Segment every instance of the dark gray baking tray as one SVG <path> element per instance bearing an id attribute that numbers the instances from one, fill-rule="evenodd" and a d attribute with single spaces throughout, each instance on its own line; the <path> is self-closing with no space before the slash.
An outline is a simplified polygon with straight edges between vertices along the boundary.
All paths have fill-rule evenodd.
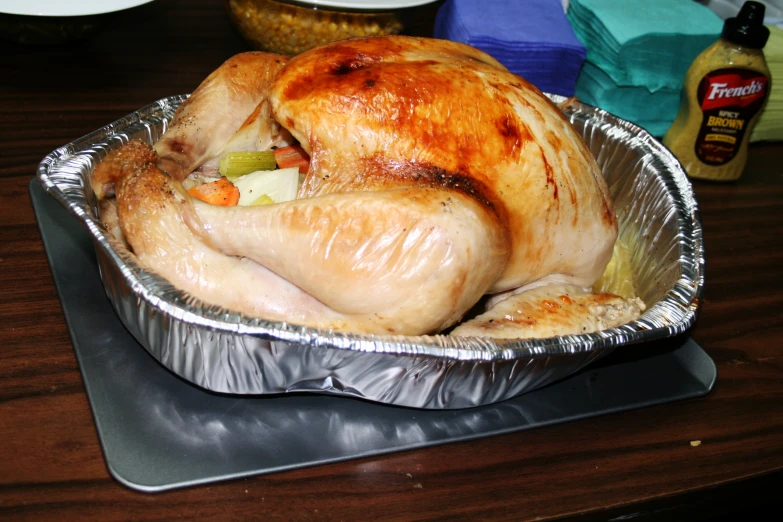
<path id="1" fill-rule="evenodd" d="M 119 482 L 133 489 L 152 492 L 363 457 L 495 435 L 705 395 L 712 389 L 717 375 L 714 361 L 691 339 L 684 336 L 657 342 L 625 347 L 566 379 L 502 403 L 465 410 L 415 410 L 341 397 L 310 395 L 247 396 L 221 395 L 205 391 L 171 373 L 149 355 L 125 329 L 107 300 L 99 274 L 92 242 L 86 231 L 33 180 L 30 185 L 31 199 L 84 382 L 109 471 Z"/>

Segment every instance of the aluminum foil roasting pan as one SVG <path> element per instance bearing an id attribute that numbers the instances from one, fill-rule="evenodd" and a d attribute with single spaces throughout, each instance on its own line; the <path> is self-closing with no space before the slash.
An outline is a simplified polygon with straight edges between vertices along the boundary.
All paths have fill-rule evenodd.
<path id="1" fill-rule="evenodd" d="M 683 333 L 694 323 L 703 285 L 704 269 L 703 240 L 697 205 L 688 178 L 675 158 L 643 129 L 576 100 L 562 109 L 593 152 L 606 177 L 616 205 L 621 238 L 630 248 L 636 289 L 649 308 L 633 323 L 595 333 L 526 341 L 462 338 L 445 335 L 409 337 L 339 333 L 243 316 L 228 310 L 203 304 L 161 278 L 138 267 L 131 252 L 106 231 L 97 216 L 95 199 L 88 182 L 90 173 L 106 154 L 134 137 L 153 143 L 162 135 L 175 111 L 187 95 L 167 97 L 48 154 L 39 165 L 38 178 L 45 190 L 83 223 L 93 238 L 100 270 L 108 298 L 125 326 L 148 352 L 169 370 L 196 385 L 215 392 L 238 394 L 270 394 L 304 392 L 328 393 L 417 408 L 464 408 L 497 402 L 540 387 L 571 374 L 619 347 L 633 349 L 632 344 Z"/>

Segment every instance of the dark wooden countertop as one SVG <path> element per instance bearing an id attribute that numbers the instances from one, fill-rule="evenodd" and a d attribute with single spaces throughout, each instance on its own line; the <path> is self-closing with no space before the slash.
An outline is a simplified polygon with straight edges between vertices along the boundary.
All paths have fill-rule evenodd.
<path id="1" fill-rule="evenodd" d="M 40 160 L 52 150 L 162 97 L 189 92 L 226 58 L 247 48 L 229 25 L 221 1 L 159 0 L 106 18 L 102 30 L 87 40 L 60 46 L 28 46 L 0 40 L 0 446 L 0 518 L 12 520 L 36 519 L 158 520 L 216 518 L 282 520 L 468 519 L 549 520 L 554 518 L 699 520 L 753 513 L 763 505 L 778 506 L 783 477 L 783 247 L 779 234 L 783 225 L 783 144 L 754 145 L 745 176 L 735 184 L 694 183 L 703 221 L 707 259 L 707 285 L 698 321 L 691 334 L 717 363 L 719 375 L 715 389 L 706 397 L 493 437 L 151 495 L 130 490 L 112 479 L 107 471 L 69 336 L 26 190 Z M 417 14 L 418 30 L 425 32 L 432 9 Z"/>

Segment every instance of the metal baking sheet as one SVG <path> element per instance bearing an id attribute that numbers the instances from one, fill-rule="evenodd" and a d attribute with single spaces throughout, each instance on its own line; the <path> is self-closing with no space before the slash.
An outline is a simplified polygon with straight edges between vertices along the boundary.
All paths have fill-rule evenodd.
<path id="1" fill-rule="evenodd" d="M 649 307 L 637 321 L 593 333 L 532 340 L 467 338 L 445 335 L 419 336 L 362 335 L 309 328 L 285 322 L 273 322 L 205 304 L 137 265 L 133 254 L 104 229 L 94 210 L 95 199 L 87 181 L 93 168 L 109 152 L 134 137 L 153 143 L 164 133 L 175 110 L 187 95 L 165 98 L 50 153 L 40 163 L 38 177 L 47 192 L 83 222 L 93 239 L 106 293 L 124 325 L 148 352 L 175 374 L 212 392 L 258 394 L 315 392 L 363 398 L 389 404 L 432 409 L 462 408 L 488 404 L 513 397 L 561 379 L 610 353 L 615 348 L 681 334 L 694 323 L 703 286 L 704 262 L 701 226 L 693 191 L 681 166 L 669 151 L 642 129 L 589 105 L 554 97 L 595 156 L 612 193 L 619 222 L 619 237 L 630 248 L 637 292 Z"/>
<path id="2" fill-rule="evenodd" d="M 340 461 L 512 432 L 705 395 L 713 388 L 717 369 L 708 355 L 691 338 L 680 336 L 635 346 L 633 350 L 617 351 L 587 369 L 551 385 L 496 404 L 461 410 L 421 410 L 380 404 L 352 398 L 309 394 L 253 397 L 212 393 L 185 381 L 164 368 L 126 331 L 105 294 L 90 234 L 33 180 L 30 185 L 30 194 L 99 435 L 108 470 L 122 484 L 137 491 L 154 492 Z"/>

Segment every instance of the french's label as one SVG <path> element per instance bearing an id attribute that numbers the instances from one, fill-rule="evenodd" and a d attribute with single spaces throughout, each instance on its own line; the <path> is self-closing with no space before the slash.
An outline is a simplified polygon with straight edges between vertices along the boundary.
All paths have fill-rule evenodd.
<path id="1" fill-rule="evenodd" d="M 768 78 L 755 71 L 743 69 L 720 69 L 707 74 L 700 83 L 697 90 L 697 98 L 703 113 L 703 119 L 695 144 L 695 153 L 700 160 L 709 165 L 722 165 L 733 159 L 739 150 L 749 124 L 755 114 L 762 108 L 768 92 Z"/>

